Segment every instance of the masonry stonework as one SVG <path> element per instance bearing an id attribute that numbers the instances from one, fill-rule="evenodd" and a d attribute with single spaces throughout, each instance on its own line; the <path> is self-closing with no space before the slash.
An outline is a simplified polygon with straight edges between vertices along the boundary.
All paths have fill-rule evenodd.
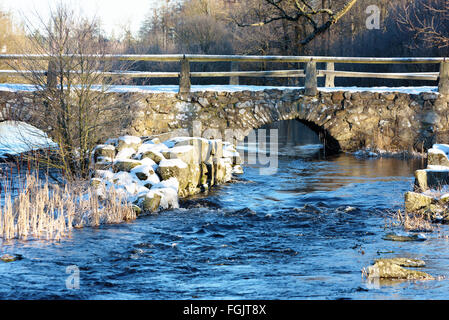
<path id="1" fill-rule="evenodd" d="M 354 151 L 366 148 L 391 152 L 414 151 L 423 152 L 436 143 L 449 143 L 449 126 L 448 97 L 435 93 L 410 94 L 394 92 L 319 92 L 316 97 L 305 97 L 303 89 L 275 90 L 226 92 L 195 92 L 185 95 L 173 93 L 110 93 L 123 104 L 123 114 L 127 119 L 126 124 L 121 133 L 139 136 L 152 136 L 170 132 L 179 129 L 188 129 L 191 133 L 194 122 L 200 122 L 202 131 L 215 129 L 225 136 L 226 130 L 230 129 L 240 132 L 242 138 L 252 130 L 276 121 L 295 119 L 304 123 L 321 135 L 329 149 L 335 151 Z M 11 116 L 38 125 L 37 102 L 32 92 L 0 92 L 0 109 L 3 119 Z"/>

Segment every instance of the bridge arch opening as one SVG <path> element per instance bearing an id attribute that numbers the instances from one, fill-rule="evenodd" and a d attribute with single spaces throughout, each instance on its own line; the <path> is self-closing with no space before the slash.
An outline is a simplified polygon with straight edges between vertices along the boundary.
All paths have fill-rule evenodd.
<path id="1" fill-rule="evenodd" d="M 297 118 L 287 120 L 281 120 L 266 124 L 250 132 L 239 145 L 244 145 L 244 149 L 250 150 L 254 150 L 266 141 L 268 145 L 275 142 L 281 154 L 292 156 L 303 156 L 307 157 L 315 154 L 319 154 L 325 156 L 336 154 L 341 151 L 340 145 L 337 140 L 330 135 L 325 129 L 312 122 Z M 272 136 L 272 130 L 277 130 L 277 137 Z M 267 133 L 261 133 L 260 129 L 265 129 Z M 269 146 L 266 151 L 269 152 Z M 276 139 L 276 141 L 271 140 Z"/>

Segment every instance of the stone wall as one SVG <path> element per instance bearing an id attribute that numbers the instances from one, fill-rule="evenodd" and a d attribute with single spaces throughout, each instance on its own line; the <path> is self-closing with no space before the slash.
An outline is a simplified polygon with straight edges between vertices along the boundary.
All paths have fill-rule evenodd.
<path id="1" fill-rule="evenodd" d="M 121 133 L 140 136 L 152 136 L 174 131 L 178 129 L 188 129 L 190 135 L 198 136 L 192 132 L 194 122 L 201 123 L 201 135 L 205 130 L 216 129 L 225 138 L 227 129 L 232 129 L 239 138 L 243 138 L 251 130 L 279 120 L 297 119 L 315 130 L 325 141 L 327 148 L 334 151 L 354 151 L 366 148 L 391 152 L 414 151 L 422 152 L 431 147 L 433 143 L 449 143 L 449 119 L 447 114 L 448 98 L 435 93 L 408 94 L 402 93 L 346 92 L 321 92 L 315 97 L 305 97 L 302 90 L 265 90 L 263 91 L 216 92 L 197 92 L 183 96 L 173 93 L 112 93 L 119 101 L 123 101 L 123 115 L 128 119 Z M 26 117 L 32 122 L 39 118 L 35 113 L 35 103 L 32 93 L 12 93 L 0 92 L 0 109 L 13 109 L 10 113 Z"/>

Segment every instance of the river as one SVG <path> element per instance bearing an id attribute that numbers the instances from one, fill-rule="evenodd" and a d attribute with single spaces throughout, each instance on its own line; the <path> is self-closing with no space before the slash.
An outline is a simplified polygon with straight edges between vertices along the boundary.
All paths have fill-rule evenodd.
<path id="1" fill-rule="evenodd" d="M 159 215 L 141 217 L 132 223 L 74 230 L 71 237 L 60 242 L 50 243 L 38 241 L 3 243 L 1 247 L 2 253 L 20 254 L 24 259 L 9 263 L 0 263 L 0 299 L 448 299 L 449 281 L 445 279 L 449 273 L 449 243 L 445 235 L 448 231 L 446 226 L 439 226 L 439 231 L 426 234 L 427 240 L 418 242 L 394 242 L 381 239 L 389 232 L 404 232 L 400 227 L 391 226 L 391 213 L 403 206 L 403 194 L 412 188 L 414 170 L 423 166 L 422 160 L 360 158 L 345 154 L 325 157 L 315 134 L 298 122 L 284 121 L 270 127 L 279 129 L 279 162 L 276 174 L 268 176 L 260 174 L 259 165 L 244 165 L 245 172 L 237 182 L 215 188 L 210 194 L 199 196 L 183 204 L 184 208 L 163 212 Z M 362 278 L 361 270 L 379 257 L 409 257 L 423 259 L 428 263 L 423 271 L 444 279 L 422 282 L 373 282 Z M 79 289 L 68 289 L 65 282 L 71 275 L 69 266 L 75 266 L 80 273 Z M 244 144 L 238 149 L 243 153 L 255 146 Z"/>

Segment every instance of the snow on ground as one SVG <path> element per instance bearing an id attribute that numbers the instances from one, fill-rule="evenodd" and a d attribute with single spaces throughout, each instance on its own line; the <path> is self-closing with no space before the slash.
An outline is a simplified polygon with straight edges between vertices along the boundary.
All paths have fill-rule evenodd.
<path id="1" fill-rule="evenodd" d="M 0 157 L 5 154 L 13 155 L 36 149 L 54 147 L 58 146 L 42 131 L 30 125 L 23 122 L 13 121 L 6 121 L 4 122 L 0 122 Z"/>
<path id="2" fill-rule="evenodd" d="M 327 88 L 323 87 L 317 88 L 321 91 L 326 92 L 344 91 L 355 92 L 369 91 L 370 92 L 396 92 L 414 94 L 418 94 L 424 92 L 438 92 L 438 87 L 434 86 L 423 86 L 419 87 L 341 87 Z M 205 85 L 201 86 L 197 85 L 193 85 L 190 90 L 193 92 L 209 91 L 220 92 L 257 91 L 270 90 L 274 89 L 281 90 L 286 90 L 305 89 L 302 87 L 286 87 L 264 86 L 232 85 Z M 109 87 L 109 91 L 122 93 L 127 92 L 150 93 L 178 93 L 179 87 L 175 85 L 146 86 L 117 85 Z M 0 91 L 12 92 L 21 91 L 31 92 L 36 90 L 35 85 L 17 84 L 0 84 Z M 97 86 L 99 90 L 102 90 L 101 86 Z"/>
<path id="3" fill-rule="evenodd" d="M 360 92 L 364 91 L 375 92 L 395 92 L 411 94 L 418 94 L 426 92 L 433 92 L 438 93 L 438 87 L 434 86 L 422 86 L 418 87 L 342 87 L 328 88 L 322 87 L 318 88 L 320 91 L 327 92 L 343 91 L 354 92 Z"/>
<path id="4" fill-rule="evenodd" d="M 12 92 L 21 91 L 32 92 L 36 90 L 37 90 L 36 86 L 27 84 L 0 84 L 0 91 L 7 92 Z"/>

